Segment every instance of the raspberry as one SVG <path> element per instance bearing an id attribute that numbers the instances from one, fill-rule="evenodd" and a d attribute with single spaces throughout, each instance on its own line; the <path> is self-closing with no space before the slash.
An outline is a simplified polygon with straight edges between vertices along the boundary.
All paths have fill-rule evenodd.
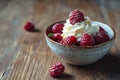
<path id="1" fill-rule="evenodd" d="M 72 11 L 69 15 L 69 20 L 72 25 L 76 24 L 75 23 L 84 21 L 84 16 L 82 12 L 80 10 L 76 9 Z"/>
<path id="2" fill-rule="evenodd" d="M 62 32 L 64 25 L 65 24 L 59 23 L 55 23 L 57 24 L 53 25 L 52 30 L 53 33 L 62 33 Z"/>
<path id="3" fill-rule="evenodd" d="M 56 63 L 50 68 L 49 72 L 52 77 L 56 77 L 62 74 L 63 73 L 65 68 L 63 64 L 59 62 L 57 63 Z"/>
<path id="4" fill-rule="evenodd" d="M 62 37 L 60 33 L 56 33 L 54 34 L 53 35 L 52 40 L 57 41 L 55 42 L 60 42 L 62 39 Z"/>
<path id="5" fill-rule="evenodd" d="M 35 31 L 35 27 L 34 24 L 29 21 L 24 25 L 24 29 L 27 31 Z"/>
<path id="6" fill-rule="evenodd" d="M 110 38 L 107 33 L 103 31 L 99 31 L 95 38 L 96 45 L 97 44 L 98 44 L 108 41 Z"/>
<path id="7" fill-rule="evenodd" d="M 105 33 L 105 31 L 101 26 L 99 31 L 104 31 Z"/>
<path id="8" fill-rule="evenodd" d="M 67 37 L 60 42 L 61 44 L 68 45 L 72 46 L 73 45 L 77 43 L 77 40 L 75 36 L 69 36 Z"/>
<path id="9" fill-rule="evenodd" d="M 84 33 L 81 38 L 80 41 L 80 46 L 93 46 L 95 43 L 94 38 L 90 35 L 88 33 Z"/>

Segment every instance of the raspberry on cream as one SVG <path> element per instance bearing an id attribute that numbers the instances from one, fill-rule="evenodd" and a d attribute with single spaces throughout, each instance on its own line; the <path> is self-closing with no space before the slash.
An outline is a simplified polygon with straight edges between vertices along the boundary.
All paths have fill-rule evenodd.
<path id="1" fill-rule="evenodd" d="M 84 33 L 87 33 L 91 35 L 97 33 L 99 30 L 99 25 L 92 23 L 92 22 L 89 17 L 85 17 L 85 20 L 84 21 L 75 23 L 74 25 L 70 24 L 70 23 L 69 19 L 66 20 L 66 24 L 65 22 L 64 25 L 62 32 L 64 33 L 62 33 L 62 37 L 65 38 L 68 36 L 74 36 L 78 39 L 76 40 L 79 41 L 81 37 Z"/>

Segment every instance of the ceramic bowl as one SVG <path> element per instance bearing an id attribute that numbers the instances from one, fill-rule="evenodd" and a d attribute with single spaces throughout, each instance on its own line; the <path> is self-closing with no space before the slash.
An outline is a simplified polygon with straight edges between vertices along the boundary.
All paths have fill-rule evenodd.
<path id="1" fill-rule="evenodd" d="M 112 46 L 113 43 L 115 39 L 115 30 L 110 27 L 107 25 L 101 22 L 96 21 L 92 21 L 92 22 L 97 24 L 102 27 L 106 30 L 110 38 L 110 40 L 106 42 L 96 45 L 92 46 L 81 47 L 79 46 L 80 47 L 76 46 L 71 46 L 63 45 L 59 43 L 54 41 L 47 36 L 49 32 L 50 32 L 52 27 L 55 23 L 51 25 L 46 29 L 45 34 L 45 38 L 47 43 L 49 47 L 52 51 L 53 53 L 66 62 L 74 65 L 85 65 L 93 63 L 99 60 L 106 55 Z M 61 21 L 59 22 L 55 22 L 58 23 L 63 23 L 66 21 Z"/>

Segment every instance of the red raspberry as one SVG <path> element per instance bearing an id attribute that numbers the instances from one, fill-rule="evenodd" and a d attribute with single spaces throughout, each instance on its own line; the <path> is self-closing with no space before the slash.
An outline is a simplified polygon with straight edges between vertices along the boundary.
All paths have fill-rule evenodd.
<path id="1" fill-rule="evenodd" d="M 35 31 L 35 27 L 33 23 L 29 21 L 24 25 L 24 29 L 27 31 Z"/>
<path id="2" fill-rule="evenodd" d="M 65 24 L 59 23 L 55 23 L 57 24 L 53 25 L 52 29 L 53 33 L 62 33 L 62 32 L 64 25 Z"/>
<path id="3" fill-rule="evenodd" d="M 55 42 L 60 42 L 62 39 L 62 37 L 60 33 L 56 33 L 54 34 L 53 35 L 52 40 L 57 41 Z"/>
<path id="4" fill-rule="evenodd" d="M 63 64 L 59 62 L 57 63 L 56 63 L 50 68 L 49 72 L 52 77 L 56 77 L 62 74 L 63 73 L 65 68 Z"/>
<path id="5" fill-rule="evenodd" d="M 69 36 L 67 37 L 60 42 L 61 44 L 68 45 L 72 46 L 73 45 L 77 43 L 77 40 L 75 36 Z"/>
<path id="6" fill-rule="evenodd" d="M 95 43 L 94 39 L 90 34 L 86 33 L 84 34 L 83 34 L 80 40 L 80 46 L 93 46 Z"/>
<path id="7" fill-rule="evenodd" d="M 69 20 L 72 25 L 76 24 L 75 23 L 84 21 L 84 16 L 82 12 L 80 10 L 76 9 L 72 11 L 69 15 Z"/>
<path id="8" fill-rule="evenodd" d="M 98 44 L 108 41 L 110 38 L 107 33 L 103 31 L 99 31 L 95 38 L 96 45 L 97 44 Z"/>
<path id="9" fill-rule="evenodd" d="M 101 26 L 99 30 L 100 31 L 104 31 L 105 33 L 105 31 Z"/>

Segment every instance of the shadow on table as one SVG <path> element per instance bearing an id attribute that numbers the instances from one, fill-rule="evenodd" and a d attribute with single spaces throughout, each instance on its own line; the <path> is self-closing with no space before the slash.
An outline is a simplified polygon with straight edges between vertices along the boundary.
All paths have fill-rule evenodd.
<path id="1" fill-rule="evenodd" d="M 110 54 L 108 55 L 107 55 L 103 58 L 95 63 L 89 65 L 83 66 L 72 66 L 75 67 L 77 69 L 81 69 L 89 72 L 90 70 L 91 72 L 94 71 L 100 72 L 105 74 L 106 73 L 119 74 L 120 74 L 120 57 L 119 56 L 115 56 Z"/>
<path id="2" fill-rule="evenodd" d="M 66 80 L 74 80 L 74 76 L 66 73 L 63 74 L 55 78 L 57 79 L 64 80 L 68 79 Z"/>
<path id="3" fill-rule="evenodd" d="M 41 30 L 39 29 L 35 29 L 34 31 L 30 31 L 34 33 L 41 32 Z"/>

